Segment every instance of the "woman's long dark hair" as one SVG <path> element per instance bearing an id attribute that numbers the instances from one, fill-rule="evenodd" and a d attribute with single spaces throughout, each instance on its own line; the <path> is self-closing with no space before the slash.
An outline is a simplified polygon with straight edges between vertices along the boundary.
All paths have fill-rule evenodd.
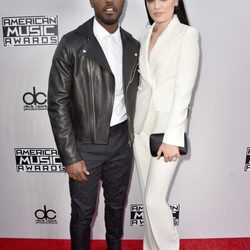
<path id="1" fill-rule="evenodd" d="M 189 25 L 189 23 L 185 8 L 183 0 L 179 0 L 178 2 L 178 6 L 175 6 L 174 13 L 175 14 L 176 14 L 180 22 L 184 24 Z M 150 24 L 153 24 L 154 22 L 150 15 L 149 14 L 146 4 L 146 1 L 148 0 L 145 0 L 145 5 L 147 13 L 148 19 Z"/>

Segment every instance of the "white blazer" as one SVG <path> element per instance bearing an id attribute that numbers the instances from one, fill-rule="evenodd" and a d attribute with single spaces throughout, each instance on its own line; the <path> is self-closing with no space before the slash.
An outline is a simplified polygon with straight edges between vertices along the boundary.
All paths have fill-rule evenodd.
<path id="1" fill-rule="evenodd" d="M 183 136 L 186 128 L 186 122 L 188 107 L 191 97 L 194 84 L 196 79 L 199 61 L 199 35 L 195 28 L 180 23 L 177 16 L 175 14 L 174 17 L 160 36 L 151 51 L 150 58 L 148 52 L 149 43 L 154 24 L 148 27 L 142 35 L 140 40 L 141 44 L 139 63 L 139 68 L 141 76 L 137 96 L 135 116 L 135 132 L 139 134 L 142 130 L 149 134 L 154 133 L 165 133 L 163 141 L 165 143 L 178 146 L 184 146 L 184 140 Z"/>

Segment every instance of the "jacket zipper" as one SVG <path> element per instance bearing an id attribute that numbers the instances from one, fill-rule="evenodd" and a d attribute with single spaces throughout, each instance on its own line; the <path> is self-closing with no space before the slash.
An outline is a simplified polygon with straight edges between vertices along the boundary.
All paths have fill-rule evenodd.
<path id="1" fill-rule="evenodd" d="M 93 142 L 95 142 L 96 138 L 96 121 L 95 106 L 95 99 L 94 94 L 93 77 L 92 79 L 91 84 L 91 88 L 92 104 L 93 120 L 93 130 L 92 128 L 93 134 Z M 92 71 L 92 67 L 91 66 L 91 71 Z M 92 75 L 93 72 L 91 72 Z"/>
<path id="2" fill-rule="evenodd" d="M 133 66 L 132 68 L 132 72 L 129 79 L 128 84 L 127 84 L 125 92 L 127 96 L 127 91 L 129 86 L 132 82 L 134 78 L 136 72 L 136 68 L 138 64 L 138 61 L 136 61 L 136 62 Z M 128 144 L 131 148 L 132 142 L 129 137 Z M 127 102 L 125 97 L 125 103 L 127 106 Z M 130 123 L 130 118 L 128 115 L 128 120 Z"/>
<path id="3" fill-rule="evenodd" d="M 132 70 L 132 72 L 129 79 L 128 83 L 126 87 L 126 92 L 127 94 L 127 90 L 129 86 L 133 80 L 136 72 L 136 66 L 138 65 L 138 61 L 135 61 L 137 62 L 133 65 Z"/>

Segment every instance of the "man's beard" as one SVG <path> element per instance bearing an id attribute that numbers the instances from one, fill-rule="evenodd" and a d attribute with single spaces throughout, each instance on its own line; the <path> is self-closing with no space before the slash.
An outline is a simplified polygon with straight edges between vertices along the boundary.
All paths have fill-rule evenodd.
<path id="1" fill-rule="evenodd" d="M 116 18 L 112 19 L 106 19 L 102 21 L 107 25 L 113 25 L 117 23 L 118 23 L 119 18 Z"/>
<path id="2" fill-rule="evenodd" d="M 119 21 L 120 15 L 121 17 L 122 12 L 117 13 L 117 16 L 113 17 L 103 16 L 99 16 L 100 20 L 104 23 L 102 24 L 109 25 L 113 25 L 118 23 Z"/>

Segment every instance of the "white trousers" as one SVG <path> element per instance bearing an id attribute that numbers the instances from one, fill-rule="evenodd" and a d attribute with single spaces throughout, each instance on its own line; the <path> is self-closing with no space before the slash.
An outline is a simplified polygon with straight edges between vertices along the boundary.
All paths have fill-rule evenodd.
<path id="1" fill-rule="evenodd" d="M 177 165 L 177 161 L 165 163 L 163 157 L 158 160 L 150 155 L 149 146 L 149 135 L 142 131 L 139 135 L 135 133 L 134 150 L 135 160 L 143 199 L 144 211 L 144 231 L 143 250 L 179 250 L 179 234 L 174 226 L 172 212 L 166 200 L 171 181 Z"/>

